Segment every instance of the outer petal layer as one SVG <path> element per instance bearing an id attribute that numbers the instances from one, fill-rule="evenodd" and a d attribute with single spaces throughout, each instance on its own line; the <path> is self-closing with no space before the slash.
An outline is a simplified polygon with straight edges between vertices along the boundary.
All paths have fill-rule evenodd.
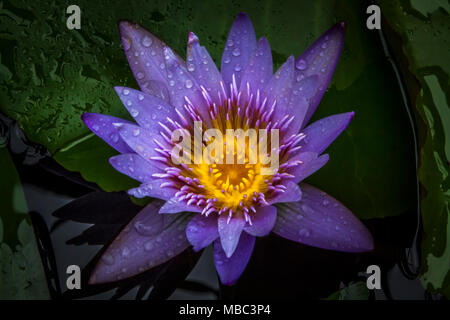
<path id="1" fill-rule="evenodd" d="M 121 153 L 129 153 L 133 151 L 121 138 L 117 130 L 113 124 L 118 122 L 131 124 L 131 122 L 122 119 L 107 115 L 92 113 L 85 113 L 81 116 L 83 121 L 90 130 L 102 139 L 112 147 Z"/>
<path id="2" fill-rule="evenodd" d="M 150 94 L 147 94 L 137 90 L 125 87 L 114 87 L 123 104 L 127 109 L 131 115 L 139 125 L 149 130 L 153 130 L 154 134 L 159 134 L 161 128 L 158 122 L 160 122 L 167 126 L 171 123 L 166 119 L 169 118 L 173 121 L 178 120 L 178 116 L 175 111 L 175 108 L 163 100 Z"/>
<path id="3" fill-rule="evenodd" d="M 302 147 L 301 152 L 311 151 L 320 154 L 343 132 L 354 117 L 354 112 L 350 112 L 348 113 L 337 114 L 319 120 L 313 123 L 304 129 L 303 133 L 307 136 L 298 144 Z"/>
<path id="4" fill-rule="evenodd" d="M 137 154 L 132 153 L 130 154 L 123 154 L 111 157 L 109 160 L 110 164 L 118 171 L 132 178 L 141 182 L 149 182 L 153 180 L 152 174 L 160 172 L 160 169 L 154 166 L 152 166 L 150 162 L 145 160 Z"/>
<path id="5" fill-rule="evenodd" d="M 251 56 L 251 57 L 242 77 L 241 82 L 240 90 L 243 95 L 242 99 L 249 99 L 247 89 L 247 83 L 249 86 L 250 94 L 256 95 L 259 89 L 262 95 L 262 91 L 266 84 L 270 79 L 272 75 L 273 71 L 273 67 L 272 56 L 270 46 L 266 38 L 262 37 L 258 42 L 258 46 Z"/>
<path id="6" fill-rule="evenodd" d="M 148 182 L 141 184 L 139 187 L 130 189 L 128 192 L 128 194 L 137 198 L 151 197 L 164 200 L 168 200 L 172 198 L 175 194 L 179 190 L 173 187 L 166 187 L 162 188 L 161 185 L 167 181 L 163 179 L 155 179 Z"/>
<path id="7" fill-rule="evenodd" d="M 93 271 L 89 283 L 93 284 L 111 282 L 132 276 L 165 262 L 182 252 L 190 245 L 186 238 L 184 230 L 190 218 L 185 215 L 179 215 L 175 219 L 163 220 L 163 223 L 154 223 L 159 219 L 168 219 L 163 216 L 158 214 L 158 206 L 152 203 L 143 209 L 125 228 L 107 249 Z M 160 231 L 156 234 L 149 228 L 153 226 L 159 226 Z"/>
<path id="8" fill-rule="evenodd" d="M 219 105 L 223 102 L 219 100 L 220 83 L 222 80 L 222 76 L 214 62 L 205 47 L 200 46 L 199 39 L 193 32 L 189 33 L 189 38 L 187 52 L 187 62 L 186 66 L 188 71 L 192 74 L 199 84 L 203 86 L 214 103 Z"/>
<path id="9" fill-rule="evenodd" d="M 240 13 L 236 18 L 229 32 L 222 57 L 221 64 L 221 71 L 223 79 L 228 88 L 232 81 L 232 75 L 235 74 L 237 86 L 240 87 L 241 79 L 243 73 L 249 61 L 251 55 L 254 51 L 256 47 L 256 38 L 253 26 L 248 16 L 244 13 Z"/>
<path id="10" fill-rule="evenodd" d="M 206 217 L 207 216 L 196 214 L 190 221 L 188 225 L 186 230 L 186 234 L 187 238 L 192 245 L 194 250 L 198 251 L 204 248 L 210 244 L 219 237 L 217 222 L 217 216 L 213 215 Z"/>
<path id="11" fill-rule="evenodd" d="M 294 183 L 298 183 L 317 171 L 321 168 L 327 163 L 329 159 L 329 155 L 325 154 L 318 157 L 318 154 L 313 152 L 303 152 L 289 160 L 292 161 L 301 161 L 302 163 L 292 168 L 289 173 L 295 176 L 292 180 Z"/>
<path id="12" fill-rule="evenodd" d="M 171 214 L 183 212 L 202 212 L 202 208 L 198 206 L 195 204 L 188 204 L 184 201 L 179 201 L 178 197 L 173 197 L 167 201 L 161 208 L 159 213 L 164 214 Z"/>
<path id="13" fill-rule="evenodd" d="M 221 215 L 218 219 L 218 229 L 220 237 L 220 241 L 223 249 L 227 257 L 230 257 L 234 252 L 237 246 L 243 229 L 246 223 L 244 219 L 240 216 L 234 217 L 229 220 L 229 217 L 225 215 Z"/>
<path id="14" fill-rule="evenodd" d="M 260 237 L 268 235 L 273 228 L 275 224 L 277 215 L 277 209 L 273 206 L 268 206 L 264 207 L 260 207 L 257 211 L 252 217 L 252 225 L 247 224 L 244 229 L 247 233 L 251 235 Z"/>
<path id="15" fill-rule="evenodd" d="M 373 249 L 373 240 L 371 234 L 366 228 L 351 212 L 335 199 L 323 192 L 309 185 L 302 183 L 300 186 L 304 195 L 300 202 L 283 204 L 278 207 L 278 217 L 273 232 L 287 239 L 316 247 L 332 250 L 350 252 L 359 252 L 368 251 Z"/>
<path id="16" fill-rule="evenodd" d="M 167 85 L 167 80 L 165 67 L 163 50 L 167 45 L 155 36 L 140 26 L 126 21 L 121 21 L 119 24 L 119 30 L 126 56 L 135 78 L 143 92 L 150 93 L 154 93 L 153 85 L 148 81 L 155 80 Z M 178 56 L 175 57 L 179 63 L 184 63 L 182 59 Z"/>
<path id="17" fill-rule="evenodd" d="M 291 181 L 285 181 L 287 182 L 283 183 L 286 187 L 286 189 L 284 192 L 280 192 L 278 193 L 273 197 L 268 200 L 268 203 L 271 204 L 287 202 L 295 202 L 300 201 L 302 197 L 302 193 L 301 190 L 297 184 Z"/>
<path id="18" fill-rule="evenodd" d="M 214 241 L 214 260 L 215 266 L 220 278 L 221 282 L 225 285 L 233 285 L 238 279 L 241 275 L 245 269 L 250 259 L 254 246 L 255 241 L 255 237 L 252 236 L 244 232 L 241 236 L 239 243 L 234 253 L 230 258 L 226 256 L 221 244 L 219 240 Z"/>
<path id="19" fill-rule="evenodd" d="M 345 34 L 345 27 L 343 23 L 338 23 L 327 31 L 319 38 L 302 54 L 296 60 L 296 69 L 295 78 L 306 78 L 312 76 L 318 76 L 317 86 L 317 90 L 311 99 L 309 106 L 303 121 L 302 128 L 308 122 L 319 104 L 328 86 L 338 61 L 343 46 Z"/>

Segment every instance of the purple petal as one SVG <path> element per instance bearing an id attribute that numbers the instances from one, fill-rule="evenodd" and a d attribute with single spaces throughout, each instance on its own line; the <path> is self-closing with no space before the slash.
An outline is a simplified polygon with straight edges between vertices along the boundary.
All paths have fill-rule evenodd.
<path id="1" fill-rule="evenodd" d="M 141 182 L 149 182 L 155 179 L 151 174 L 157 173 L 161 173 L 161 169 L 153 165 L 148 161 L 136 154 L 132 153 L 130 154 L 123 154 L 111 157 L 109 160 L 110 164 L 118 171 L 132 178 Z"/>
<path id="2" fill-rule="evenodd" d="M 197 80 L 198 84 L 203 86 L 207 91 L 213 102 L 220 106 L 223 101 L 219 101 L 220 82 L 222 81 L 222 76 L 216 66 L 205 47 L 200 46 L 198 37 L 190 31 L 187 52 L 187 69 L 193 76 Z"/>
<path id="3" fill-rule="evenodd" d="M 319 78 L 316 74 L 305 78 L 301 75 L 296 77 L 293 82 L 292 88 L 292 92 L 289 99 L 289 103 L 283 106 L 286 108 L 280 112 L 285 115 L 295 116 L 294 120 L 286 129 L 285 135 L 289 136 L 291 134 L 297 134 L 301 128 L 304 119 L 308 110 L 310 103 L 312 97 L 317 93 L 319 85 Z"/>
<path id="4" fill-rule="evenodd" d="M 84 113 L 82 116 L 82 120 L 90 130 L 102 139 L 108 144 L 115 149 L 121 153 L 129 153 L 133 150 L 121 139 L 119 134 L 113 124 L 118 122 L 125 123 L 131 123 L 131 122 L 118 118 L 111 116 L 101 114 L 89 113 Z"/>
<path id="5" fill-rule="evenodd" d="M 192 244 L 195 251 L 198 251 L 204 248 L 210 244 L 219 237 L 217 215 L 212 215 L 207 217 L 203 215 L 197 214 L 190 221 L 188 225 L 186 230 L 186 234 L 188 241 Z"/>
<path id="6" fill-rule="evenodd" d="M 161 214 L 171 214 L 183 212 L 195 212 L 200 213 L 204 209 L 194 204 L 187 204 L 186 201 L 179 201 L 178 197 L 173 197 L 167 201 L 161 208 L 159 212 Z"/>
<path id="7" fill-rule="evenodd" d="M 354 112 L 349 112 L 330 116 L 317 121 L 308 126 L 302 132 L 307 136 L 300 142 L 301 152 L 311 151 L 320 154 L 335 140 L 348 125 L 354 116 Z"/>
<path id="8" fill-rule="evenodd" d="M 158 215 L 158 207 L 152 203 L 137 214 L 107 249 L 93 271 L 90 278 L 89 283 L 94 284 L 117 281 L 135 275 L 165 262 L 169 260 L 183 251 L 190 245 L 186 238 L 184 231 L 189 220 L 189 215 L 178 215 L 175 219 L 171 219 L 163 220 L 162 227 Z M 158 231 L 156 235 L 154 231 Z"/>
<path id="9" fill-rule="evenodd" d="M 119 24 L 119 30 L 126 56 L 135 78 L 143 92 L 150 93 L 154 91 L 153 85 L 148 81 L 155 80 L 167 84 L 167 73 L 165 69 L 163 49 L 167 45 L 148 31 L 136 24 L 133 24 L 127 21 L 121 21 Z M 183 63 L 183 60 L 176 55 L 175 58 L 179 63 Z"/>
<path id="10" fill-rule="evenodd" d="M 147 129 L 131 124 L 126 124 L 120 123 L 115 125 L 122 139 L 127 143 L 129 147 L 145 159 L 150 161 L 152 157 L 162 157 L 155 149 L 160 148 L 155 142 L 154 140 L 163 140 L 156 133 L 157 128 L 153 128 Z"/>
<path id="11" fill-rule="evenodd" d="M 303 180 L 321 168 L 327 163 L 329 159 L 329 155 L 325 154 L 318 157 L 318 154 L 314 152 L 303 152 L 290 159 L 290 161 L 301 161 L 304 162 L 296 166 L 289 170 L 289 173 L 295 176 L 292 180 L 296 184 Z"/>
<path id="12" fill-rule="evenodd" d="M 268 203 L 271 204 L 286 202 L 295 202 L 300 201 L 302 197 L 302 193 L 301 190 L 297 184 L 291 181 L 287 181 L 282 184 L 286 186 L 286 188 L 285 192 L 279 192 L 273 197 L 269 199 Z"/>
<path id="13" fill-rule="evenodd" d="M 251 235 L 260 237 L 265 236 L 269 234 L 273 228 L 275 224 L 277 215 L 277 209 L 273 206 L 266 206 L 264 207 L 260 207 L 255 214 L 251 216 L 252 225 L 247 224 L 244 229 L 247 233 Z"/>
<path id="14" fill-rule="evenodd" d="M 141 127 L 149 129 L 156 129 L 155 134 L 159 133 L 161 128 L 158 122 L 170 127 L 171 125 L 167 118 L 169 118 L 173 121 L 177 121 L 179 117 L 175 111 L 175 108 L 166 102 L 153 95 L 147 94 L 140 91 L 125 87 L 116 87 L 114 88 L 122 102 L 132 116 Z"/>
<path id="15" fill-rule="evenodd" d="M 310 76 L 317 75 L 318 77 L 318 90 L 311 99 L 308 109 L 303 121 L 302 128 L 307 123 L 319 104 L 322 97 L 328 86 L 342 50 L 345 36 L 345 27 L 343 23 L 338 23 L 326 32 L 313 43 L 296 61 L 296 65 L 295 78 L 302 77 L 306 78 Z"/>
<path id="16" fill-rule="evenodd" d="M 168 88 L 171 101 L 173 105 L 181 110 L 186 103 L 186 98 L 191 102 L 193 107 L 207 124 L 210 124 L 210 118 L 208 106 L 201 92 L 201 90 L 197 82 L 191 73 L 187 69 L 184 64 L 180 64 L 177 60 L 171 49 L 167 47 L 164 50 L 165 61 L 166 65 L 167 73 Z"/>
<path id="17" fill-rule="evenodd" d="M 256 95 L 258 89 L 262 93 L 264 87 L 271 77 L 273 72 L 273 68 L 272 57 L 270 46 L 266 38 L 262 37 L 258 42 L 258 46 L 251 56 L 251 57 L 242 77 L 241 83 L 240 90 L 245 96 L 241 98 L 247 98 L 247 83 L 250 88 L 250 94 Z"/>
<path id="18" fill-rule="evenodd" d="M 168 103 L 170 103 L 170 98 L 168 90 L 166 84 L 160 81 L 153 80 L 149 80 L 147 84 L 146 89 L 146 93 L 155 96 L 160 99 Z"/>
<path id="19" fill-rule="evenodd" d="M 235 75 L 237 87 L 240 88 L 241 78 L 243 73 L 247 65 L 251 55 L 255 50 L 257 43 L 254 29 L 250 19 L 245 13 L 240 13 L 236 18 L 229 32 L 222 57 L 221 64 L 221 73 L 227 87 L 227 89 L 232 82 L 232 76 Z"/>
<path id="20" fill-rule="evenodd" d="M 217 239 L 214 243 L 214 260 L 215 266 L 220 278 L 221 282 L 225 285 L 231 285 L 235 283 L 239 278 L 245 269 L 249 261 L 254 247 L 255 241 L 255 237 L 245 233 L 243 233 L 241 237 L 238 245 L 234 253 L 230 258 L 226 256 L 221 244 Z"/>
<path id="21" fill-rule="evenodd" d="M 230 220 L 227 214 L 221 214 L 218 219 L 218 230 L 222 247 L 227 257 L 231 257 L 236 248 L 238 244 L 241 233 L 246 223 L 244 219 L 239 216 L 233 216 Z"/>
<path id="22" fill-rule="evenodd" d="M 175 194 L 175 193 L 179 191 L 177 188 L 171 187 L 166 187 L 162 188 L 161 185 L 168 181 L 163 179 L 154 179 L 154 180 L 141 184 L 139 187 L 128 190 L 128 194 L 134 197 L 139 198 L 150 197 L 164 200 L 168 200 L 172 198 Z"/>
<path id="23" fill-rule="evenodd" d="M 300 184 L 303 194 L 301 202 L 294 202 L 283 204 L 278 207 L 278 217 L 273 232 L 287 239 L 308 245 L 321 248 L 339 251 L 350 252 L 359 252 L 368 251 L 373 249 L 373 240 L 371 234 L 363 224 L 345 207 L 339 202 L 325 193 L 309 185 L 303 183 Z"/>
<path id="24" fill-rule="evenodd" d="M 286 114 L 284 113 L 289 102 L 294 76 L 294 57 L 290 56 L 287 60 L 277 71 L 272 77 L 269 82 L 266 86 L 264 90 L 267 97 L 267 105 L 270 109 L 275 101 L 276 101 L 275 109 L 273 119 L 276 120 L 281 120 Z"/>

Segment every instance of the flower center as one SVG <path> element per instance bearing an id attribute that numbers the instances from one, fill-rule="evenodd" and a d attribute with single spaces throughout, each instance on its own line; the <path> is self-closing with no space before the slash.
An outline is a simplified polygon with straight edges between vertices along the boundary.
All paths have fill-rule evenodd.
<path id="1" fill-rule="evenodd" d="M 208 91 L 201 86 L 202 93 L 208 106 L 209 119 L 206 119 L 190 101 L 186 98 L 185 115 L 179 114 L 185 130 L 195 139 L 197 124 L 200 124 L 200 131 L 205 133 L 200 140 L 200 145 L 192 140 L 190 161 L 177 164 L 166 158 L 171 164 L 166 169 L 167 174 L 162 174 L 164 178 L 170 177 L 173 182 L 163 183 L 160 187 L 171 187 L 180 190 L 174 195 L 181 202 L 200 207 L 206 216 L 213 213 L 228 215 L 230 219 L 237 214 L 242 215 L 251 224 L 251 216 L 258 207 L 268 205 L 271 198 L 286 191 L 286 187 L 280 182 L 291 175 L 284 171 L 288 163 L 278 166 L 279 160 L 284 161 L 289 150 L 295 149 L 296 144 L 302 139 L 301 135 L 284 136 L 284 131 L 294 118 L 289 116 L 277 121 L 272 120 L 276 101 L 269 105 L 267 98 L 261 97 L 259 91 L 253 95 L 248 86 L 246 95 L 238 91 L 234 83 L 231 87 L 229 96 L 222 84 L 222 96 L 219 92 L 220 107 L 213 103 Z M 216 137 L 209 129 L 214 129 L 221 134 Z M 196 151 L 201 154 L 202 161 L 197 161 Z M 276 132 L 276 144 L 271 135 Z M 279 138 L 285 142 L 279 147 Z M 205 155 L 211 161 L 205 161 Z M 272 163 L 275 155 L 276 164 Z M 229 135 L 231 129 L 235 130 Z"/>

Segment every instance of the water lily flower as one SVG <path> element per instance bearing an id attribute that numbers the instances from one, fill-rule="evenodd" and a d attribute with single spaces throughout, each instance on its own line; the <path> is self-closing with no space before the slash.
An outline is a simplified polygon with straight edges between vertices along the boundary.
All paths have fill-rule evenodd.
<path id="1" fill-rule="evenodd" d="M 116 92 L 136 123 L 106 115 L 90 113 L 83 114 L 82 119 L 92 131 L 121 154 L 110 158 L 111 165 L 117 170 L 140 182 L 139 186 L 128 191 L 131 196 L 156 198 L 133 218 L 106 250 L 91 275 L 90 284 L 115 281 L 135 275 L 167 261 L 191 246 L 198 252 L 212 243 L 216 270 L 222 283 L 228 285 L 235 283 L 244 270 L 252 254 L 256 237 L 263 237 L 272 232 L 287 239 L 320 248 L 349 252 L 361 252 L 373 249 L 373 240 L 368 230 L 346 207 L 329 195 L 311 186 L 301 182 L 327 163 L 329 156 L 323 152 L 347 126 L 354 116 L 353 112 L 336 114 L 307 125 L 326 90 L 342 49 L 345 31 L 344 23 L 339 23 L 327 31 L 296 59 L 292 55 L 274 74 L 270 47 L 266 38 L 256 39 L 252 23 L 246 14 L 240 13 L 231 27 L 222 56 L 220 71 L 195 34 L 189 32 L 186 62 L 159 39 L 138 25 L 125 21 L 118 24 L 125 53 L 140 90 L 123 87 L 115 87 Z M 261 162 L 250 163 L 247 157 L 242 164 L 175 163 L 171 156 L 174 145 L 171 135 L 175 129 L 183 129 L 192 134 L 195 121 L 201 121 L 204 129 L 279 129 L 279 169 L 271 175 L 261 175 Z"/>

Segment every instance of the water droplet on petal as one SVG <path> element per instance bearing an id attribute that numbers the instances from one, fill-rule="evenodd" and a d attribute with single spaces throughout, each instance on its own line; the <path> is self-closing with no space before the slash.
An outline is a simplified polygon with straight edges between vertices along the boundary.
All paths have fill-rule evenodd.
<path id="1" fill-rule="evenodd" d="M 237 64 L 234 69 L 237 73 L 238 72 L 242 69 L 241 68 L 240 64 Z"/>
<path id="2" fill-rule="evenodd" d="M 115 143 L 117 143 L 119 139 L 119 138 L 118 134 L 114 133 L 113 132 L 110 136 L 111 140 Z"/>
<path id="3" fill-rule="evenodd" d="M 136 117 L 139 115 L 139 111 L 136 109 L 132 108 L 130 111 L 130 114 L 133 115 L 131 116 L 135 118 Z"/>
<path id="4" fill-rule="evenodd" d="M 192 72 L 195 71 L 195 66 L 193 64 L 189 64 L 187 67 L 188 71 Z"/>
<path id="5" fill-rule="evenodd" d="M 235 48 L 232 52 L 233 56 L 239 56 L 240 54 L 240 49 L 239 48 Z"/>
<path id="6" fill-rule="evenodd" d="M 135 137 L 139 135 L 140 133 L 140 129 L 138 128 L 134 128 L 132 131 L 133 136 L 135 136 Z"/>
<path id="7" fill-rule="evenodd" d="M 296 68 L 300 70 L 305 70 L 307 68 L 306 61 L 302 59 L 301 59 L 297 61 L 296 64 Z"/>
<path id="8" fill-rule="evenodd" d="M 151 46 L 153 41 L 152 40 L 150 37 L 146 36 L 142 39 L 142 45 L 145 47 L 149 47 Z"/>
<path id="9" fill-rule="evenodd" d="M 144 73 L 140 72 L 138 72 L 136 76 L 138 80 L 139 79 L 140 80 L 144 78 L 145 74 L 144 76 Z"/>
<path id="10" fill-rule="evenodd" d="M 140 94 L 139 93 L 138 98 L 141 102 L 144 98 L 144 95 Z"/>
<path id="11" fill-rule="evenodd" d="M 186 88 L 188 89 L 192 88 L 193 84 L 191 80 L 189 79 L 187 79 L 185 83 Z"/>
<path id="12" fill-rule="evenodd" d="M 122 250 L 122 257 L 128 257 L 130 253 L 130 252 L 129 248 L 125 246 Z"/>
<path id="13" fill-rule="evenodd" d="M 303 238 L 306 238 L 310 236 L 310 231 L 308 229 L 304 228 L 303 228 L 299 230 L 299 236 Z"/>
<path id="14" fill-rule="evenodd" d="M 144 245 L 144 250 L 149 251 L 151 251 L 153 248 L 153 244 L 152 240 L 147 241 Z"/>
<path id="15" fill-rule="evenodd" d="M 113 265 L 115 261 L 114 257 L 110 254 L 109 253 L 105 253 L 102 257 L 101 259 L 105 264 L 109 265 Z"/>
<path id="16" fill-rule="evenodd" d="M 97 125 L 93 125 L 93 129 L 96 131 L 100 130 L 99 129 L 99 126 Z"/>
<path id="17" fill-rule="evenodd" d="M 129 89 L 124 88 L 122 91 L 123 95 L 128 95 L 130 91 L 129 90 Z"/>

